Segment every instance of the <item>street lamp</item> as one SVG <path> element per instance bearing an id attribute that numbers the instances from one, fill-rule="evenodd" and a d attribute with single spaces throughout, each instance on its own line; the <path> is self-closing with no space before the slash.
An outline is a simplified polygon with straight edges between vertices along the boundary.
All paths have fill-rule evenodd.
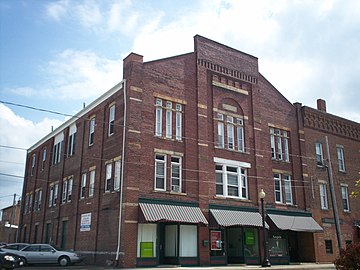
<path id="1" fill-rule="evenodd" d="M 261 191 L 259 193 L 259 197 L 261 201 L 262 217 L 262 221 L 263 239 L 263 243 L 264 251 L 263 249 L 264 254 L 264 258 L 262 263 L 262 267 L 272 267 L 268 258 L 267 245 L 265 222 L 265 218 L 264 203 L 264 199 L 266 195 L 262 188 Z"/>

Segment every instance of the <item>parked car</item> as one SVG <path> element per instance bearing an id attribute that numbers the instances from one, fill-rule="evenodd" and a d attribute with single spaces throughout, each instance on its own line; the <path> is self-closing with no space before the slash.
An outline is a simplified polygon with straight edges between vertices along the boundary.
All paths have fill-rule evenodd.
<path id="1" fill-rule="evenodd" d="M 2 249 L 10 251 L 15 250 L 20 250 L 29 245 L 28 243 L 11 243 L 9 244 L 5 244 L 1 247 Z"/>
<path id="2" fill-rule="evenodd" d="M 0 269 L 6 269 L 8 270 L 20 267 L 23 265 L 23 260 L 18 256 L 14 254 L 4 251 L 0 248 Z"/>
<path id="3" fill-rule="evenodd" d="M 69 251 L 65 251 L 53 245 L 45 244 L 30 244 L 19 250 L 12 250 L 11 252 L 21 257 L 25 264 L 58 264 L 61 266 L 66 266 L 72 264 L 81 262 L 82 259 L 77 253 Z"/>

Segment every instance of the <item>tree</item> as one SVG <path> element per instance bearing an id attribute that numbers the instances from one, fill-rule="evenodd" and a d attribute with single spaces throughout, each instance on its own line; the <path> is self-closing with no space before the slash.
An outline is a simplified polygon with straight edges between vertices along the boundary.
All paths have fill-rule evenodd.
<path id="1" fill-rule="evenodd" d="M 340 255 L 334 262 L 336 269 L 341 270 L 356 270 L 360 269 L 360 243 L 354 243 L 347 246 L 346 249 L 341 249 L 340 251 Z"/>
<path id="2" fill-rule="evenodd" d="M 355 182 L 355 187 L 356 187 L 355 191 L 352 191 L 351 194 L 352 197 L 359 197 L 360 195 L 360 179 Z"/>

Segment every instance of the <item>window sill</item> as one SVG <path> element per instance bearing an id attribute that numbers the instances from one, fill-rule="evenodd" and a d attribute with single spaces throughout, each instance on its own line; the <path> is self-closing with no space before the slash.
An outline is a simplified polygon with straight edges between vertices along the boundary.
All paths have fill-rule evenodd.
<path id="1" fill-rule="evenodd" d="M 180 196 L 187 196 L 187 193 L 178 192 L 163 190 L 153 190 L 153 193 L 161 193 L 173 195 Z"/>
<path id="2" fill-rule="evenodd" d="M 220 195 L 216 195 L 215 194 L 214 199 L 225 200 L 233 200 L 245 202 L 252 202 L 251 200 L 243 198 L 235 197 Z"/>
<path id="3" fill-rule="evenodd" d="M 169 141 L 183 143 L 183 141 L 181 138 L 180 140 L 178 139 L 171 138 L 164 136 L 160 136 L 154 135 L 154 138 L 156 138 Z"/>
<path id="4" fill-rule="evenodd" d="M 241 151 L 234 149 L 230 149 L 223 147 L 216 146 L 213 148 L 218 149 L 224 150 L 237 153 L 250 155 L 250 152 Z"/>

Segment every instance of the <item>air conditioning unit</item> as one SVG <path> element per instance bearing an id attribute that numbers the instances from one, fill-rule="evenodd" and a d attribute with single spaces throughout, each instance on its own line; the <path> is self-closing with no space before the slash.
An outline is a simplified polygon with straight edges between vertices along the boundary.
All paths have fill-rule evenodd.
<path id="1" fill-rule="evenodd" d="M 171 187 L 171 191 L 176 192 L 180 192 L 180 186 L 178 185 L 172 185 Z"/>

